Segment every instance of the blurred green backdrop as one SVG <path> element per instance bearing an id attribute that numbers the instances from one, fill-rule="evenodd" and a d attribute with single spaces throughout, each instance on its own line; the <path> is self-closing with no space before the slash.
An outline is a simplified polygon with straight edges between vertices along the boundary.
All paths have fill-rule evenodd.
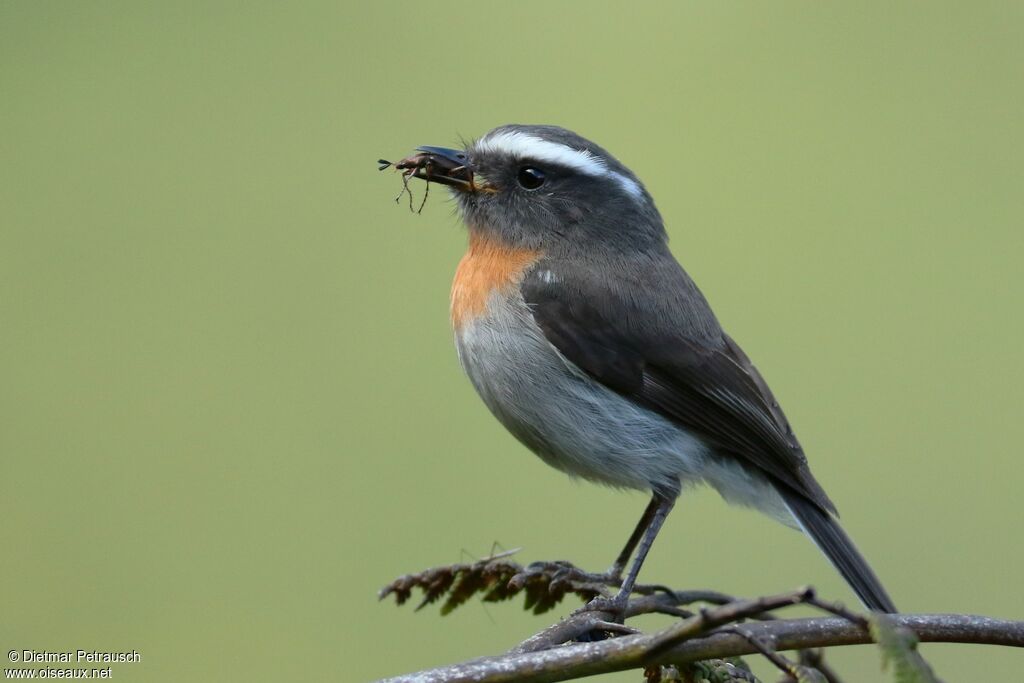
<path id="1" fill-rule="evenodd" d="M 398 574 L 520 545 L 522 560 L 568 558 L 593 569 L 607 566 L 645 505 L 645 497 L 573 483 L 526 452 L 487 414 L 458 368 L 447 320 L 447 291 L 466 238 L 440 189 L 419 217 L 393 202 L 399 178 L 375 170 L 377 157 L 398 158 L 420 144 L 450 145 L 506 122 L 559 123 L 596 139 L 637 172 L 660 202 L 676 252 L 778 394 L 847 525 L 903 609 L 1024 617 L 1021 583 L 1022 223 L 1024 6 L 1020 3 L 707 3 L 661 5 L 406 3 L 6 2 L 0 5 L 0 520 L 0 644 L 5 649 L 137 649 L 143 662 L 113 667 L 120 680 L 363 680 L 501 651 L 551 621 L 523 614 L 518 604 L 468 605 L 449 617 L 376 603 L 376 588 Z M 854 599 L 810 542 L 704 490 L 683 500 L 651 554 L 646 580 L 753 595 L 813 582 L 827 596 Z M 1015 651 L 930 645 L 924 651 L 947 680 L 1013 679 L 1023 661 Z M 873 648 L 838 650 L 832 660 L 854 680 L 882 679 Z"/>

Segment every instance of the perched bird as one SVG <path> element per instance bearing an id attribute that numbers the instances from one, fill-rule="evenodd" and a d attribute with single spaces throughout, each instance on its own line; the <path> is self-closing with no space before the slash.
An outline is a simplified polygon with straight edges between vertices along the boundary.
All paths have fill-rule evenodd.
<path id="1" fill-rule="evenodd" d="M 646 555 L 683 486 L 708 483 L 729 502 L 752 507 L 810 536 L 870 610 L 897 611 L 880 581 L 837 522 L 835 506 L 812 475 L 801 447 L 766 383 L 739 346 L 723 330 L 700 290 L 669 252 L 664 224 L 652 198 L 636 176 L 603 148 L 564 128 L 546 125 L 506 125 L 494 129 L 463 150 L 426 147 L 397 166 L 413 176 L 450 186 L 469 233 L 469 249 L 458 266 L 451 292 L 451 316 L 460 362 L 486 405 L 514 436 L 551 466 L 594 482 L 651 491 L 654 497 L 608 574 L 619 580 L 631 556 L 637 553 L 616 597 L 596 601 L 594 608 L 622 610 Z"/>

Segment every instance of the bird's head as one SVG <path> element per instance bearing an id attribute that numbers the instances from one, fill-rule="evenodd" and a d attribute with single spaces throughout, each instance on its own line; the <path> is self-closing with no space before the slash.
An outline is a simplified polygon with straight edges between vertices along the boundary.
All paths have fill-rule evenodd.
<path id="1" fill-rule="evenodd" d="M 416 175 L 450 186 L 468 229 L 517 247 L 555 251 L 563 247 L 603 247 L 611 249 L 638 249 L 649 244 L 664 244 L 665 236 L 661 218 L 650 195 L 634 174 L 603 148 L 573 132 L 556 126 L 511 124 L 498 127 L 459 150 L 425 146 L 419 149 L 432 158 L 432 168 L 417 170 Z"/>

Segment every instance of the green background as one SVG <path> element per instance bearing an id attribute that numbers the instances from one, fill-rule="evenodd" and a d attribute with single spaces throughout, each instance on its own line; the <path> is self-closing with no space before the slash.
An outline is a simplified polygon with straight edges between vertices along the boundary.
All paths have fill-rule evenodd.
<path id="1" fill-rule="evenodd" d="M 523 545 L 522 560 L 568 558 L 596 570 L 609 564 L 645 505 L 645 497 L 572 482 L 523 450 L 488 414 L 459 370 L 447 319 L 447 289 L 466 237 L 439 187 L 420 216 L 393 202 L 400 179 L 374 166 L 423 144 L 452 145 L 506 122 L 558 123 L 593 138 L 635 170 L 658 200 L 678 256 L 775 389 L 845 522 L 903 610 L 1022 617 L 1021 310 L 1024 6 L 1020 3 L 696 3 L 634 6 L 560 3 L 139 3 L 6 2 L 0 5 L 0 643 L 4 650 L 137 649 L 143 662 L 113 666 L 118 680 L 364 680 L 502 651 L 554 619 L 523 614 L 518 604 L 468 605 L 448 618 L 376 602 L 375 590 L 398 574 Z M 642 574 L 646 580 L 754 595 L 812 583 L 826 596 L 854 601 L 841 580 L 805 538 L 703 490 L 683 498 Z M 1010 649 L 933 645 L 923 650 L 947 680 L 1014 679 L 1024 660 Z M 877 652 L 861 648 L 836 651 L 832 661 L 853 680 L 879 680 Z M 602 680 L 637 681 L 636 672 Z"/>

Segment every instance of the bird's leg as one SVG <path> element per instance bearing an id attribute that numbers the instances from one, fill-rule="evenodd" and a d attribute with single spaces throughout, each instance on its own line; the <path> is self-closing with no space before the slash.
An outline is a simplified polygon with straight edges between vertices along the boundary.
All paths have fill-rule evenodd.
<path id="1" fill-rule="evenodd" d="M 607 573 L 608 578 L 615 580 L 620 579 L 629 560 L 655 515 L 659 505 L 659 498 L 656 494 L 649 503 L 626 544 Z"/>
<path id="2" fill-rule="evenodd" d="M 620 617 L 628 602 L 641 567 L 655 539 L 667 516 L 675 504 L 676 494 L 665 495 L 656 492 L 649 509 L 653 508 L 653 512 L 636 550 L 636 556 L 624 581 L 618 593 L 611 599 L 600 597 L 593 599 L 581 611 L 608 611 Z M 641 522 L 648 516 L 646 512 Z"/>
<path id="3" fill-rule="evenodd" d="M 625 602 L 632 591 L 641 567 L 647 555 L 667 516 L 674 506 L 676 495 L 662 496 L 656 493 L 654 499 L 657 503 L 650 521 L 638 546 L 635 559 L 618 594 L 614 600 Z"/>
<path id="4" fill-rule="evenodd" d="M 661 499 L 656 494 L 648 504 L 643 514 L 625 545 L 611 567 L 603 573 L 589 573 L 567 563 L 534 563 L 531 567 L 537 570 L 546 570 L 554 572 L 555 580 L 569 580 L 585 581 L 601 585 L 621 586 L 623 573 L 634 551 L 650 525 L 652 520 L 658 509 Z"/>

